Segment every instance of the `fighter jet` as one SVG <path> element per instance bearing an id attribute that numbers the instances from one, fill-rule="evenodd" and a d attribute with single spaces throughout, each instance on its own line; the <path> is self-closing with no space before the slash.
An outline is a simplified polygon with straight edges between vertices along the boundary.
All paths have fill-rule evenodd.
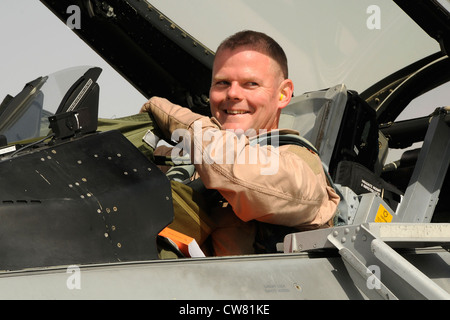
<path id="1" fill-rule="evenodd" d="M 450 299 L 450 293 L 450 215 L 448 170 L 450 155 L 450 106 L 433 104 L 429 114 L 398 121 L 399 116 L 416 97 L 429 93 L 433 102 L 433 90 L 449 84 L 450 76 L 450 8 L 447 0 L 410 1 L 394 0 L 401 12 L 422 29 L 424 36 L 437 42 L 440 50 L 403 67 L 361 91 L 341 83 L 295 95 L 282 113 L 280 127 L 298 130 L 303 138 L 286 143 L 307 143 L 318 152 L 331 182 L 341 198 L 339 222 L 331 228 L 285 234 L 269 253 L 223 257 L 203 256 L 201 250 L 186 251 L 162 231 L 173 221 L 174 211 L 170 177 L 159 167 L 147 137 L 148 131 L 157 130 L 148 114 L 135 114 L 119 119 L 103 119 L 98 117 L 102 70 L 95 66 L 81 66 L 24 80 L 24 89 L 15 96 L 7 95 L 0 106 L 0 298 L 5 299 L 273 299 Z M 148 0 L 40 0 L 61 22 L 62 27 L 72 26 L 72 30 L 129 82 L 146 97 L 161 96 L 203 115 L 210 115 L 208 97 L 214 52 L 177 24 Z M 397 159 L 387 161 L 389 152 L 395 149 L 403 152 Z M 232 311 L 231 305 L 211 312 L 227 314 Z M 162 259 L 161 248 L 173 254 Z M 184 312 L 208 311 L 185 307 Z M 349 2 L 338 2 L 344 11 Z M 386 60 L 390 52 L 380 52 Z M 309 31 L 299 27 L 298 34 Z M 375 29 L 378 21 L 369 21 Z M 268 310 L 254 307 L 255 312 Z M 360 78 L 367 77 L 361 69 Z"/>

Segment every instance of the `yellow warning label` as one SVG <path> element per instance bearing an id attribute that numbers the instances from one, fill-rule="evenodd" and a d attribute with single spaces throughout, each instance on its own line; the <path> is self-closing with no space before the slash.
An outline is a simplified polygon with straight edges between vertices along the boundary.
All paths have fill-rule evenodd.
<path id="1" fill-rule="evenodd" d="M 392 220 L 393 216 L 386 210 L 382 204 L 381 203 L 378 210 L 374 221 L 376 222 L 383 223 L 390 223 Z"/>

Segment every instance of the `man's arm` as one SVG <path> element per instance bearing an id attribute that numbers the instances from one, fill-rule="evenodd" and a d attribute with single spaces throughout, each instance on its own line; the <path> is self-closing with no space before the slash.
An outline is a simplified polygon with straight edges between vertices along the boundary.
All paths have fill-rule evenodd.
<path id="1" fill-rule="evenodd" d="M 278 148 L 271 146 L 250 145 L 248 138 L 244 135 L 238 136 L 231 132 L 220 129 L 220 125 L 215 120 L 192 112 L 188 109 L 172 104 L 168 100 L 154 97 L 142 109 L 152 113 L 158 125 L 168 139 L 177 128 L 187 130 L 191 139 L 191 158 L 206 188 L 218 190 L 231 205 L 236 215 L 245 222 L 254 219 L 264 222 L 289 226 L 321 225 L 327 222 L 335 212 L 339 199 L 333 189 L 327 186 L 320 159 L 305 148 L 291 145 L 282 146 Z"/>

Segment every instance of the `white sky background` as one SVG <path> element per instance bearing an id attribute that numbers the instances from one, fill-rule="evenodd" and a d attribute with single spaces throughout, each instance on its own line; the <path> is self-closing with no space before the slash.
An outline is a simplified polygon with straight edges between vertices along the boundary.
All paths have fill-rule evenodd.
<path id="1" fill-rule="evenodd" d="M 422 31 L 400 11 L 391 0 L 232 0 L 225 1 L 206 0 L 149 0 L 153 5 L 190 34 L 214 51 L 222 39 L 238 30 L 251 29 L 266 32 L 280 42 L 288 56 L 291 77 L 295 84 L 295 94 L 299 95 L 307 91 L 318 90 L 344 82 L 349 89 L 361 91 L 390 73 L 420 58 L 439 50 L 437 43 L 426 36 L 422 38 Z M 36 0 L 1 0 L 0 5 L 0 100 L 7 94 L 16 95 L 23 87 L 26 82 L 62 69 L 79 65 L 95 65 L 102 68 L 103 72 L 98 81 L 100 85 L 100 117 L 110 118 L 136 114 L 146 99 L 124 80 L 41 3 Z M 365 11 L 372 3 L 380 7 L 381 29 L 370 30 L 366 24 L 370 15 Z M 401 34 L 400 38 L 387 36 Z M 251 8 L 257 3 L 256 10 Z M 401 53 L 397 53 L 397 49 L 402 49 Z"/>
<path id="2" fill-rule="evenodd" d="M 431 39 L 390 0 L 230 0 L 226 1 L 192 0 L 187 1 L 173 0 L 154 0 L 150 2 L 188 32 L 213 50 L 226 36 L 243 29 L 253 29 L 265 32 L 278 41 L 286 51 L 289 61 L 290 75 L 296 86 L 296 95 L 309 91 L 332 86 L 345 81 L 347 87 L 361 92 L 375 82 L 426 55 L 439 51 L 439 47 L 435 41 Z M 366 26 L 370 16 L 366 9 L 372 5 L 376 5 L 380 8 L 381 29 L 371 29 Z"/>
<path id="3" fill-rule="evenodd" d="M 98 55 L 66 26 L 38 0 L 0 0 L 0 37 L 1 41 L 0 58 L 0 100 L 8 94 L 14 96 L 21 91 L 26 83 L 39 77 L 47 75 L 66 68 L 82 65 L 89 65 L 102 67 L 103 71 L 98 80 L 100 87 L 100 96 L 99 117 L 110 118 L 124 116 L 138 113 L 140 108 L 146 101 L 145 97 L 135 89 L 114 70 Z"/>

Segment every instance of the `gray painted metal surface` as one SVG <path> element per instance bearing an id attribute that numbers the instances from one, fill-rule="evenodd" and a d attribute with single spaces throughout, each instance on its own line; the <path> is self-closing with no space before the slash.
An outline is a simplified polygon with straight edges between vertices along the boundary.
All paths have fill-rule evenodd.
<path id="1" fill-rule="evenodd" d="M 80 267 L 79 272 L 79 289 L 72 285 L 74 274 L 65 267 L 15 272 L 4 272 L 0 274 L 0 299 L 256 299 L 260 300 L 293 299 L 364 299 L 368 298 L 353 283 L 340 257 L 333 253 L 329 253 L 327 258 L 300 252 L 299 254 L 281 254 L 238 257 L 189 259 L 116 264 Z M 414 255 L 415 263 L 424 266 L 428 265 L 427 272 L 438 284 L 446 274 L 441 269 L 450 263 L 450 253 L 440 250 Z M 447 278 L 447 290 L 450 290 Z"/>
<path id="2" fill-rule="evenodd" d="M 431 222 L 432 217 L 439 198 L 440 191 L 448 169 L 450 156 L 450 128 L 444 121 L 440 115 L 436 115 L 431 119 L 429 128 L 425 137 L 424 143 L 408 187 L 405 193 L 404 199 L 399 208 L 396 220 L 407 222 Z M 444 114 L 444 110 L 440 111 Z"/>

